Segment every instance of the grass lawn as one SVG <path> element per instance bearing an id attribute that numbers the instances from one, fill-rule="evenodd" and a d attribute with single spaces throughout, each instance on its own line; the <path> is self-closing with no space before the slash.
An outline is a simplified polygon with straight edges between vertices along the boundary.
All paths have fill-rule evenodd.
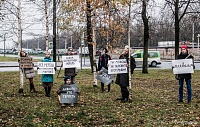
<path id="1" fill-rule="evenodd" d="M 80 93 L 77 104 L 73 107 L 61 108 L 61 105 L 58 101 L 56 92 L 63 83 L 63 78 L 56 78 L 57 75 L 54 75 L 54 85 L 52 89 L 50 98 L 44 96 L 45 94 L 44 90 L 41 84 L 41 75 L 36 75 L 34 82 L 36 89 L 39 93 L 29 93 L 29 87 L 28 80 L 24 78 L 24 93 L 20 94 L 18 93 L 19 85 L 19 72 L 1 72 L 0 75 L 1 78 L 0 83 L 0 126 L 44 126 L 122 126 L 196 126 L 200 126 L 200 77 L 199 79 L 200 71 L 194 71 L 192 82 L 192 103 L 187 105 L 187 92 L 186 85 L 184 85 L 184 103 L 180 104 L 177 103 L 178 99 L 178 82 L 174 77 L 171 70 L 149 70 L 149 74 L 142 74 L 141 71 L 135 71 L 132 78 L 133 88 L 132 87 L 133 99 L 132 103 L 121 103 L 120 101 L 116 101 L 116 98 L 121 96 L 119 85 L 111 84 L 111 92 L 100 93 L 100 82 L 98 82 L 98 87 L 93 89 L 93 75 L 89 69 L 85 69 L 83 70 L 78 70 L 79 72 L 76 78 L 76 83 L 78 84 Z M 61 71 L 61 76 L 64 76 L 64 71 Z M 105 86 L 106 90 L 107 86 Z"/>
<path id="2" fill-rule="evenodd" d="M 18 58 L 16 57 L 17 58 L 13 57 L 8 57 L 0 56 L 0 62 L 18 62 Z M 33 59 L 33 62 L 41 62 L 41 59 Z"/>

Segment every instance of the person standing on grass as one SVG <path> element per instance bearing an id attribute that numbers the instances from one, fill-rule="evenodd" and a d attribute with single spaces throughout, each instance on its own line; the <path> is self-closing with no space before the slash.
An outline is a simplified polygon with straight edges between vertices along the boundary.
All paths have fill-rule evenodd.
<path id="1" fill-rule="evenodd" d="M 185 79 L 187 87 L 188 96 L 187 100 L 188 98 L 188 103 L 191 103 L 192 94 L 191 81 L 191 73 L 186 73 L 188 74 L 178 74 L 179 86 L 179 101 L 177 102 L 182 103 L 183 101 L 183 89 L 184 79 Z M 192 59 L 193 61 L 194 62 L 193 58 L 194 60 L 194 57 L 192 55 L 188 54 L 187 46 L 182 46 L 181 49 L 181 53 L 178 55 L 178 59 Z M 195 67 L 193 62 L 193 68 Z"/>
<path id="2" fill-rule="evenodd" d="M 77 74 L 77 68 L 65 68 L 65 76 L 67 76 L 71 77 L 71 83 L 74 84 L 75 84 L 75 77 Z M 72 53 L 73 49 L 72 48 L 68 48 L 68 53 L 66 54 L 67 56 L 72 55 L 74 55 Z M 62 62 L 63 62 L 63 61 L 62 60 Z"/>
<path id="3" fill-rule="evenodd" d="M 121 100 L 123 102 L 127 102 L 129 97 L 129 92 L 127 88 L 130 84 L 129 83 L 129 73 L 125 73 L 121 74 L 117 74 L 116 81 L 115 83 L 119 85 L 120 85 L 122 97 L 117 98 L 117 100 Z M 129 51 L 129 46 L 125 46 L 124 53 L 118 58 L 121 59 L 126 59 L 127 63 L 126 66 L 128 71 L 129 69 L 128 70 L 129 63 L 128 65 Z M 130 59 L 131 57 L 130 63 L 131 61 L 131 74 L 133 74 L 133 72 L 136 66 L 135 64 L 135 60 L 131 55 Z"/>
<path id="4" fill-rule="evenodd" d="M 35 90 L 35 87 L 33 83 L 33 79 L 36 75 L 34 69 L 35 68 L 23 68 L 26 79 L 29 79 L 30 87 L 30 91 L 31 93 L 33 89 L 33 92 L 36 92 L 34 93 L 39 92 Z M 26 52 L 22 51 L 20 53 L 20 57 L 28 57 L 28 54 Z M 32 64 L 34 65 L 33 62 Z"/>
<path id="5" fill-rule="evenodd" d="M 45 93 L 46 98 L 47 97 L 50 97 L 50 93 L 51 89 L 53 86 L 53 74 L 42 74 L 42 83 L 45 90 L 46 95 Z M 53 62 L 53 61 L 50 56 L 50 52 L 48 51 L 46 51 L 44 59 L 43 58 L 42 62 Z"/>
<path id="6" fill-rule="evenodd" d="M 108 69 L 108 60 L 112 60 L 111 59 L 110 55 L 107 54 L 108 50 L 105 48 L 103 50 L 103 55 L 100 55 L 98 65 L 97 73 L 99 74 L 99 72 L 103 66 L 105 69 Z M 101 93 L 103 93 L 104 89 L 104 83 L 101 82 Z M 110 83 L 108 86 L 108 92 L 110 92 Z"/>

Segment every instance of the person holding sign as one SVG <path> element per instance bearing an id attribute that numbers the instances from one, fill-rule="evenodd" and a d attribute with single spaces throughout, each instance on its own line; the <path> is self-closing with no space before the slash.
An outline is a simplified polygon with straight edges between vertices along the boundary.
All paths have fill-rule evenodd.
<path id="1" fill-rule="evenodd" d="M 62 91 L 61 87 L 57 92 L 59 101 L 61 103 L 61 107 L 65 107 L 66 106 L 65 103 L 61 103 L 61 93 L 65 93 L 66 91 Z M 67 76 L 64 78 L 64 85 L 73 85 L 71 84 L 70 77 L 69 76 Z M 75 105 L 72 103 L 69 105 L 72 107 Z M 68 93 L 67 94 L 70 94 L 70 92 L 72 92 L 72 91 L 67 91 Z M 79 94 L 79 91 L 76 92 L 77 94 Z M 68 89 L 67 87 L 66 89 Z M 62 86 L 61 86 L 62 87 Z"/>
<path id="2" fill-rule="evenodd" d="M 65 68 L 65 76 L 70 76 L 71 78 L 71 83 L 74 84 L 75 84 L 75 77 L 77 74 L 77 68 Z M 68 53 L 65 55 L 69 56 L 74 54 L 72 54 L 73 49 L 72 48 L 68 48 Z"/>
<path id="3" fill-rule="evenodd" d="M 29 79 L 30 85 L 30 92 L 32 92 L 32 89 L 36 94 L 37 90 L 36 92 L 33 82 L 33 79 L 36 75 L 33 67 L 31 68 L 20 68 L 24 70 L 24 72 L 26 79 Z M 22 51 L 20 53 L 20 57 L 28 57 L 28 54 L 26 52 Z M 20 64 L 20 59 L 19 62 Z M 32 63 L 33 65 L 33 62 Z"/>
<path id="4" fill-rule="evenodd" d="M 129 75 L 128 73 L 124 73 L 122 74 L 117 74 L 116 82 L 115 83 L 119 85 L 120 85 L 122 97 L 117 98 L 117 100 L 121 100 L 123 102 L 127 102 L 129 97 L 129 92 L 127 88 L 128 85 L 129 87 Z M 127 62 L 126 67 L 128 68 L 128 63 L 129 51 L 129 47 L 127 46 L 125 46 L 124 53 L 118 58 L 121 59 L 126 59 Z M 135 60 L 131 55 L 131 61 L 130 59 L 131 65 L 131 74 L 133 74 L 133 72 L 136 66 L 135 64 Z M 128 70 L 130 69 L 126 69 Z"/>
<path id="5" fill-rule="evenodd" d="M 106 69 L 108 69 L 108 60 L 112 60 L 111 59 L 110 55 L 107 54 L 108 51 L 105 47 L 103 50 L 103 55 L 100 55 L 99 59 L 97 72 L 99 76 L 99 72 L 102 68 L 103 67 Z M 103 93 L 104 89 L 104 83 L 101 82 L 101 93 Z M 108 86 L 108 92 L 110 92 L 110 83 Z"/>
<path id="6" fill-rule="evenodd" d="M 185 74 L 178 74 L 179 86 L 179 101 L 177 102 L 182 103 L 183 101 L 183 87 L 184 79 L 185 79 L 187 87 L 188 95 L 188 103 L 191 103 L 192 92 L 191 85 L 191 73 L 187 73 Z M 187 46 L 182 46 L 181 48 L 181 52 L 178 56 L 178 59 L 192 59 L 192 60 L 194 59 L 192 55 L 188 54 Z M 193 64 L 193 70 L 194 68 L 194 62 Z"/>
<path id="7" fill-rule="evenodd" d="M 51 89 L 53 86 L 53 74 L 42 74 L 42 83 L 45 90 L 46 95 L 45 93 L 46 98 L 47 97 L 50 97 L 50 93 Z M 44 59 L 43 58 L 42 62 L 53 62 L 53 61 L 50 56 L 50 52 L 48 51 L 46 51 Z"/>

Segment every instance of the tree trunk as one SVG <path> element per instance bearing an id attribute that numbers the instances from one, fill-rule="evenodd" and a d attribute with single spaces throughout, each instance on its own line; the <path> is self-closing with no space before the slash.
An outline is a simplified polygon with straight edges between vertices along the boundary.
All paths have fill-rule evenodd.
<path id="1" fill-rule="evenodd" d="M 179 52 L 179 30 L 180 32 L 179 23 L 179 9 L 178 4 L 179 6 L 179 0 L 176 0 L 175 5 L 175 59 L 177 59 Z"/>
<path id="2" fill-rule="evenodd" d="M 45 0 L 45 10 L 46 24 L 46 52 L 49 48 L 48 49 L 49 45 L 48 47 L 48 41 L 49 31 L 49 27 L 48 23 L 49 23 L 48 19 L 47 8 L 48 8 L 47 5 L 47 0 Z"/>
<path id="3" fill-rule="evenodd" d="M 93 60 L 93 52 L 92 37 L 92 32 L 91 17 L 91 9 L 90 0 L 87 0 L 87 13 L 86 11 L 87 17 L 87 37 L 88 45 L 89 53 L 90 61 L 92 72 L 93 74 L 93 63 L 94 65 Z"/>
<path id="4" fill-rule="evenodd" d="M 94 19 L 93 32 L 93 70 L 94 78 L 94 82 L 93 86 L 97 86 L 97 82 L 96 75 L 97 77 L 96 70 L 97 70 L 96 63 L 96 15 L 95 17 L 96 11 L 96 7 L 94 10 Z"/>
<path id="5" fill-rule="evenodd" d="M 143 68 L 142 73 L 148 73 L 148 67 L 147 69 L 148 61 L 148 46 L 149 32 L 148 19 L 146 15 L 146 9 L 147 1 L 145 0 L 143 0 L 142 9 L 142 17 L 144 25 L 144 45 L 143 60 Z"/>
<path id="6" fill-rule="evenodd" d="M 20 59 L 21 46 L 22 42 L 22 35 L 21 20 L 21 11 L 20 13 L 21 5 L 21 0 L 18 0 L 18 30 L 19 34 L 18 41 L 18 58 Z M 23 93 L 23 72 L 21 68 L 19 68 L 20 74 L 20 83 L 21 85 L 20 86 L 19 93 Z"/>

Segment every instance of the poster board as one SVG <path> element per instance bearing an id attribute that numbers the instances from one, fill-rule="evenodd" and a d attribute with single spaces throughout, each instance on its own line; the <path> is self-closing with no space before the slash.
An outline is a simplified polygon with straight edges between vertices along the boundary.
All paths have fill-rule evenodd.
<path id="1" fill-rule="evenodd" d="M 19 64 L 20 68 L 33 68 L 33 63 L 32 65 L 33 61 L 33 58 L 31 57 L 20 57 L 20 61 Z"/>
<path id="2" fill-rule="evenodd" d="M 108 74 L 115 74 L 128 73 L 128 70 L 126 66 L 127 62 L 126 59 L 121 59 L 117 60 L 109 60 L 108 63 L 109 65 L 108 70 Z"/>
<path id="3" fill-rule="evenodd" d="M 63 66 L 63 68 L 73 68 L 80 67 L 79 59 L 79 55 L 71 55 L 67 56 L 62 56 Z"/>
<path id="4" fill-rule="evenodd" d="M 172 60 L 172 66 L 174 75 L 175 74 L 183 74 L 190 73 L 194 73 L 193 64 L 193 60 L 191 59 L 180 59 L 178 60 Z"/>
<path id="5" fill-rule="evenodd" d="M 54 70 L 55 64 L 55 62 L 38 62 L 38 66 L 39 70 L 38 68 L 38 74 L 55 74 L 55 68 Z"/>
<path id="6" fill-rule="evenodd" d="M 60 97 L 61 95 L 60 102 L 61 103 L 77 103 L 78 93 L 77 94 L 78 90 L 78 85 L 74 84 L 70 84 L 72 85 L 61 85 L 61 92 Z"/>
<path id="7" fill-rule="evenodd" d="M 114 75 L 110 74 L 108 74 L 108 70 L 103 67 L 102 68 L 99 72 L 99 76 L 98 74 L 96 78 L 103 83 L 107 85 L 109 85 L 112 81 L 114 79 Z"/>

